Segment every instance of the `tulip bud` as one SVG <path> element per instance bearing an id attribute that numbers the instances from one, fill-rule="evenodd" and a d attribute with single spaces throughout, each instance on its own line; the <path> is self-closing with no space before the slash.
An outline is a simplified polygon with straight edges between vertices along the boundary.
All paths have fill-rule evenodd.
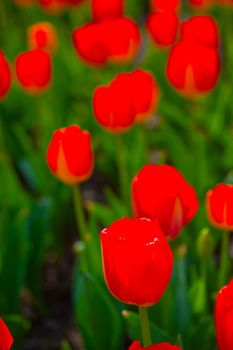
<path id="1" fill-rule="evenodd" d="M 13 339 L 10 332 L 5 324 L 1 318 L 0 321 L 0 350 L 10 350 L 11 347 L 13 343 Z"/>
<path id="2" fill-rule="evenodd" d="M 104 272 L 106 283 L 110 291 L 116 298 L 125 303 L 141 306 L 150 306 L 158 302 L 165 290 L 169 282 L 172 273 L 173 259 L 172 252 L 157 222 L 153 222 L 147 219 L 139 219 L 123 218 L 116 221 L 109 227 L 101 231 L 101 237 L 102 259 Z"/>
<path id="3" fill-rule="evenodd" d="M 73 185 L 86 181 L 91 176 L 93 169 L 94 159 L 90 135 L 88 131 L 84 131 L 75 125 L 60 129 L 55 131 L 48 147 L 47 154 L 47 163 L 52 173 L 60 180 L 66 184 Z"/>
<path id="4" fill-rule="evenodd" d="M 137 217 L 144 217 L 158 221 L 164 234 L 169 238 L 172 239 L 176 238 L 179 234 L 183 227 L 189 223 L 195 215 L 198 209 L 198 202 L 195 191 L 193 188 L 175 168 L 169 165 L 159 165 L 149 164 L 151 165 L 144 166 L 134 178 L 132 182 L 132 204 L 134 215 Z"/>
<path id="5" fill-rule="evenodd" d="M 206 209 L 208 218 L 210 222 L 214 227 L 225 230 L 230 231 L 233 229 L 233 185 L 227 184 L 217 184 L 213 189 L 208 191 L 206 197 Z"/>
<path id="6" fill-rule="evenodd" d="M 203 228 L 205 229 L 201 230 L 198 236 L 197 241 L 197 252 L 201 259 L 202 258 L 207 259 L 211 257 L 212 257 L 214 250 L 214 240 L 212 235 L 209 229 L 207 228 Z"/>
<path id="7" fill-rule="evenodd" d="M 12 81 L 10 67 L 8 62 L 4 55 L 4 54 L 0 49 L 0 100 L 4 98 L 8 92 L 10 88 L 11 84 L 11 79 Z"/>
<path id="8" fill-rule="evenodd" d="M 37 93 L 45 90 L 48 86 L 51 80 L 52 66 L 50 55 L 46 51 L 38 50 L 40 49 L 30 50 L 30 51 L 19 54 L 16 60 L 15 64 L 16 70 L 16 74 L 19 82 L 22 87 L 30 93 Z"/>
<path id="9" fill-rule="evenodd" d="M 114 19 L 116 18 L 123 17 L 123 4 L 124 6 L 123 0 L 110 0 L 112 1 L 106 0 L 92 0 L 91 5 L 92 3 L 92 14 L 94 21 L 102 21 L 110 19 Z"/>
<path id="10" fill-rule="evenodd" d="M 218 293 L 215 306 L 215 324 L 217 341 L 219 350 L 233 350 L 233 280 L 231 280 L 229 284 L 223 287 Z"/>
<path id="11" fill-rule="evenodd" d="M 182 350 L 181 347 L 172 345 L 168 343 L 160 343 L 149 346 L 145 348 L 143 347 L 141 347 L 141 345 L 140 341 L 134 341 L 131 345 L 128 350 L 144 350 L 142 349 L 149 350 Z"/>
<path id="12" fill-rule="evenodd" d="M 39 22 L 41 23 L 36 23 L 29 27 L 27 32 L 29 49 L 43 49 L 48 51 L 52 53 L 52 52 L 56 52 L 57 50 L 58 43 L 56 30 L 54 26 L 48 22 Z"/>
<path id="13" fill-rule="evenodd" d="M 175 42 L 178 29 L 179 25 L 179 20 L 177 15 L 174 11 L 170 11 L 168 12 L 155 12 L 150 15 L 149 16 L 147 20 L 147 28 L 151 36 L 151 37 L 155 43 L 156 44 L 160 46 L 167 46 L 172 44 Z"/>

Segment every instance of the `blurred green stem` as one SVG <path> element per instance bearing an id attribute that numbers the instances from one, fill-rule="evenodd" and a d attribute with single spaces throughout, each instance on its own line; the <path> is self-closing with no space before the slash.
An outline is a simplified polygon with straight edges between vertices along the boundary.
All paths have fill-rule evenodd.
<path id="1" fill-rule="evenodd" d="M 143 345 L 143 347 L 147 347 L 151 345 L 152 345 L 152 343 L 150 329 L 148 314 L 148 311 L 146 307 L 143 307 L 139 306 L 139 313 L 141 326 Z"/>
<path id="2" fill-rule="evenodd" d="M 118 173 L 119 181 L 120 192 L 122 200 L 127 204 L 129 203 L 129 195 L 128 188 L 127 175 L 125 159 L 125 151 L 122 136 L 119 134 L 116 135 L 117 151 Z"/>
<path id="3" fill-rule="evenodd" d="M 81 192 L 80 185 L 77 185 L 73 186 L 73 194 L 74 206 L 76 218 L 76 220 L 81 240 L 85 242 L 87 234 L 86 227 L 85 217 L 84 210 L 82 196 Z"/>
<path id="4" fill-rule="evenodd" d="M 218 281 L 218 287 L 221 288 L 227 281 L 228 274 L 229 268 L 229 241 L 230 233 L 227 231 L 223 231 L 222 234 L 221 248 L 220 259 L 220 263 Z"/>

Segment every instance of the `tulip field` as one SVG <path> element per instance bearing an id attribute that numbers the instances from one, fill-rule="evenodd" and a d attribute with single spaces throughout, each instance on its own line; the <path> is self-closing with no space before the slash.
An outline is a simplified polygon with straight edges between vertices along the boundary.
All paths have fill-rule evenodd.
<path id="1" fill-rule="evenodd" d="M 0 0 L 0 350 L 233 350 L 233 50 L 233 0 Z"/>

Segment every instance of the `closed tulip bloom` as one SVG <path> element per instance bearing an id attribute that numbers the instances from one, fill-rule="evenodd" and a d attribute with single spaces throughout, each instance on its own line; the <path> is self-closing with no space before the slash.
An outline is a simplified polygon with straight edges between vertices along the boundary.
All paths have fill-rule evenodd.
<path id="1" fill-rule="evenodd" d="M 5 324 L 1 318 L 0 319 L 0 350 L 10 350 L 11 347 L 13 343 L 13 339 L 10 332 Z"/>
<path id="2" fill-rule="evenodd" d="M 167 46 L 172 44 L 175 42 L 179 25 L 179 20 L 177 15 L 175 11 L 170 11 L 168 12 L 155 12 L 150 15 L 149 16 L 147 20 L 147 28 L 151 36 L 151 37 L 156 44 L 160 46 Z"/>
<path id="3" fill-rule="evenodd" d="M 91 138 L 89 132 L 85 130 L 81 130 L 79 126 L 73 125 L 69 127 L 59 129 L 54 132 L 47 151 L 47 163 L 52 173 L 60 180 L 66 184 L 73 185 L 86 181 L 92 174 L 94 163 L 94 159 Z"/>
<path id="4" fill-rule="evenodd" d="M 162 12 L 167 11 L 173 11 L 179 9 L 181 1 L 179 0 L 151 0 L 151 6 L 153 10 Z"/>
<path id="5" fill-rule="evenodd" d="M 233 185 L 227 184 L 217 184 L 213 189 L 208 191 L 206 197 L 206 209 L 208 218 L 212 225 L 218 228 L 230 231 L 233 230 Z"/>
<path id="6" fill-rule="evenodd" d="M 182 228 L 190 222 L 195 215 L 198 209 L 198 201 L 194 189 L 185 179 L 177 169 L 169 165 L 159 165 L 149 164 L 151 165 L 144 166 L 134 178 L 132 182 L 132 204 L 134 215 L 137 217 L 144 217 L 158 221 L 164 234 L 171 239 L 177 238 Z"/>
<path id="7" fill-rule="evenodd" d="M 0 100 L 4 98 L 10 89 L 12 77 L 11 79 L 11 73 L 9 64 L 2 51 L 0 51 Z"/>
<path id="8" fill-rule="evenodd" d="M 201 44 L 205 46 L 215 48 L 217 49 L 219 44 L 219 33 L 217 24 L 215 20 L 210 16 L 193 16 L 188 20 L 183 22 L 181 28 L 181 40 L 190 43 L 192 42 Z"/>
<path id="9" fill-rule="evenodd" d="M 105 20 L 118 18 L 123 16 L 123 9 L 124 1 L 122 0 L 110 0 L 112 1 L 106 0 L 91 0 L 92 7 L 92 11 L 93 19 L 96 21 L 103 21 Z"/>
<path id="10" fill-rule="evenodd" d="M 147 219 L 139 219 L 123 218 L 116 221 L 109 227 L 101 231 L 101 237 L 102 259 L 104 272 L 106 283 L 110 291 L 116 298 L 125 303 L 141 306 L 150 306 L 158 302 L 165 290 L 169 282 L 172 272 L 173 260 L 173 256 L 170 248 L 157 222 L 153 222 Z"/>
<path id="11" fill-rule="evenodd" d="M 28 43 L 29 49 L 43 49 L 48 51 L 52 53 L 56 51 L 57 49 L 58 43 L 57 34 L 56 30 L 54 26 L 48 22 L 40 22 L 34 24 L 28 28 L 27 37 L 28 35 Z"/>
<path id="12" fill-rule="evenodd" d="M 93 100 L 93 104 L 94 114 L 98 123 L 109 131 L 115 133 L 123 132 L 128 130 L 133 124 L 135 119 L 135 115 L 131 101 L 129 95 L 127 94 L 126 87 L 116 80 L 108 86 L 100 86 L 95 90 Z"/>
<path id="13" fill-rule="evenodd" d="M 131 345 L 128 350 L 144 350 L 142 349 L 151 350 L 182 350 L 181 347 L 172 345 L 168 343 L 160 343 L 149 346 L 145 348 L 143 347 L 141 347 L 141 345 L 140 341 L 134 341 Z"/>
<path id="14" fill-rule="evenodd" d="M 170 53 L 166 70 L 168 79 L 173 86 L 181 93 L 186 96 L 192 98 L 206 93 L 212 90 L 215 86 L 219 77 L 220 67 L 220 61 L 218 53 L 216 49 L 194 42 L 189 43 L 185 41 L 175 44 Z"/>
<path id="15" fill-rule="evenodd" d="M 16 74 L 19 82 L 22 87 L 30 93 L 38 93 L 44 91 L 48 86 L 51 80 L 52 69 L 52 65 L 50 55 L 46 51 L 35 49 L 19 54 L 16 59 L 15 66 Z"/>
<path id="16" fill-rule="evenodd" d="M 233 280 L 231 280 L 229 284 L 223 287 L 218 293 L 215 306 L 215 324 L 217 341 L 219 350 L 233 350 Z"/>

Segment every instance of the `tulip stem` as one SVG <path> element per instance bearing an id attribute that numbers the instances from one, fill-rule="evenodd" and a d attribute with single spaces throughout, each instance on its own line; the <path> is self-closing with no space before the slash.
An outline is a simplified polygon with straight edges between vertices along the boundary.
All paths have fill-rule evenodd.
<path id="1" fill-rule="evenodd" d="M 227 281 L 228 272 L 229 268 L 229 241 L 230 233 L 227 231 L 223 231 L 222 234 L 221 250 L 220 257 L 220 263 L 218 285 L 219 288 L 223 287 L 223 286 Z"/>
<path id="2" fill-rule="evenodd" d="M 76 220 L 80 236 L 81 240 L 84 241 L 86 240 L 86 232 L 87 234 L 86 227 L 85 216 L 84 212 L 82 196 L 80 188 L 80 185 L 75 185 L 77 186 L 73 186 L 73 195 L 74 205 Z"/>
<path id="3" fill-rule="evenodd" d="M 139 306 L 139 313 L 141 326 L 143 345 L 144 347 L 148 347 L 148 346 L 152 345 L 151 335 L 149 321 L 148 315 L 148 311 L 146 307 L 143 307 Z"/>
<path id="4" fill-rule="evenodd" d="M 128 204 L 129 198 L 128 188 L 127 175 L 125 160 L 125 156 L 124 147 L 123 141 L 121 135 L 116 135 L 117 147 L 117 153 L 118 171 L 119 183 L 121 198 L 125 203 L 126 204 Z"/>

